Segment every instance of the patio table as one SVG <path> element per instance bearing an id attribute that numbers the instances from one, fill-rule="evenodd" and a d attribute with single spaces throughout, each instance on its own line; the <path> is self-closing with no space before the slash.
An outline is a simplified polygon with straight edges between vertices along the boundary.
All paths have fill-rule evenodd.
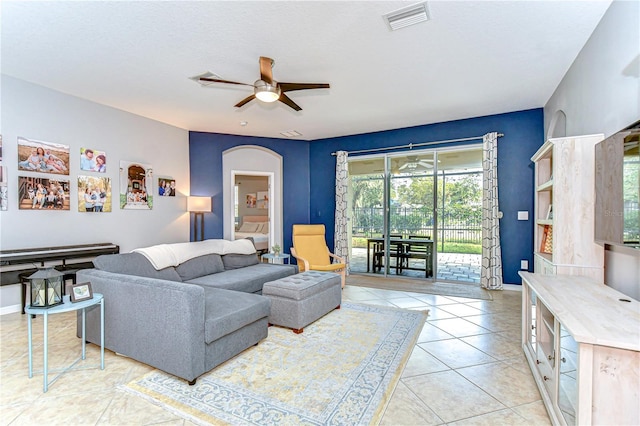
<path id="1" fill-rule="evenodd" d="M 403 245 L 402 253 L 409 259 L 413 258 L 424 259 L 425 263 L 424 267 L 411 267 L 407 261 L 407 266 L 402 266 L 401 269 L 416 270 L 424 270 L 426 278 L 433 276 L 433 240 L 428 239 L 408 238 L 390 238 L 390 245 L 393 246 Z M 371 244 L 380 245 L 384 244 L 384 238 L 380 237 L 367 239 L 367 272 L 371 272 Z M 399 255 L 390 252 L 390 254 L 397 257 Z M 396 259 L 397 263 L 401 259 Z"/>

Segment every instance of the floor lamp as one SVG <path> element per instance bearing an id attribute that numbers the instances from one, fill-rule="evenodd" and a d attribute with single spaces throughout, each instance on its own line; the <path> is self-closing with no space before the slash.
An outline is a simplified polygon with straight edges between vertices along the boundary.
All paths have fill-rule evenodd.
<path id="1" fill-rule="evenodd" d="M 208 213 L 212 211 L 212 201 L 211 197 L 201 196 L 187 196 L 187 210 L 194 214 L 193 233 L 195 242 L 204 240 L 204 213 Z M 199 239 L 197 234 L 198 224 L 198 220 L 200 223 L 200 232 Z"/>

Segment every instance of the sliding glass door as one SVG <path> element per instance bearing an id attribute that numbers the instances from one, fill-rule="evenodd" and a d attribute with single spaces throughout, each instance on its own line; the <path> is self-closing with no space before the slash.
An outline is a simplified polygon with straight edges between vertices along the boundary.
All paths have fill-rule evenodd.
<path id="1" fill-rule="evenodd" d="M 400 154 L 354 159 L 349 161 L 350 189 L 351 265 L 351 272 L 363 272 L 380 273 L 386 275 L 406 275 L 427 278 L 434 276 L 435 252 L 435 233 L 436 219 L 434 210 L 435 202 L 435 153 Z"/>
<path id="2" fill-rule="evenodd" d="M 350 272 L 410 277 L 475 282 L 479 282 L 480 266 L 482 179 L 481 162 L 483 153 L 478 145 L 464 147 L 356 157 L 349 158 L 349 194 Z"/>

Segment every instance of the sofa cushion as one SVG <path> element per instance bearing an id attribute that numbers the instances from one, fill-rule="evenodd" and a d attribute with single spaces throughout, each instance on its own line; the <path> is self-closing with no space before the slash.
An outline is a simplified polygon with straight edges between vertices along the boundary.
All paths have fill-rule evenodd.
<path id="1" fill-rule="evenodd" d="M 261 293 L 264 282 L 277 280 L 277 279 L 296 274 L 298 270 L 296 265 L 285 265 L 258 263 L 258 264 L 246 267 L 222 272 L 189 280 L 188 283 L 204 286 L 213 287 L 252 293 Z"/>
<path id="2" fill-rule="evenodd" d="M 108 272 L 124 274 L 181 282 L 182 280 L 180 276 L 176 271 L 174 267 L 168 267 L 160 270 L 156 270 L 148 259 L 143 254 L 135 253 L 126 253 L 107 255 L 103 255 L 96 257 L 93 261 L 95 268 Z"/>
<path id="3" fill-rule="evenodd" d="M 271 303 L 268 298 L 258 295 L 213 288 L 205 288 L 205 342 L 208 344 L 224 336 L 256 321 L 269 316 Z"/>
<path id="4" fill-rule="evenodd" d="M 199 277 L 224 271 L 224 265 L 221 256 L 217 254 L 209 254 L 187 260 L 175 268 L 176 271 L 183 281 L 187 281 Z"/>
<path id="5" fill-rule="evenodd" d="M 224 270 L 231 270 L 235 269 L 242 268 L 253 265 L 260 263 L 259 262 L 257 254 L 226 254 L 222 256 L 222 261 L 224 265 Z"/>

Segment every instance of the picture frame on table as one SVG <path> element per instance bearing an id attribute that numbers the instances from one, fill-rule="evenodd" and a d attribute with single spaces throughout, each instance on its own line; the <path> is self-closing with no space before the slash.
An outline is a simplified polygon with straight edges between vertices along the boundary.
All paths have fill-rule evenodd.
<path id="1" fill-rule="evenodd" d="M 552 204 L 550 204 L 548 208 L 547 215 L 546 219 L 548 220 L 552 220 L 553 219 L 553 215 Z"/>
<path id="2" fill-rule="evenodd" d="M 70 286 L 70 294 L 71 302 L 74 303 L 92 299 L 93 295 L 92 287 L 90 282 L 83 282 L 85 283 L 80 283 Z"/>

